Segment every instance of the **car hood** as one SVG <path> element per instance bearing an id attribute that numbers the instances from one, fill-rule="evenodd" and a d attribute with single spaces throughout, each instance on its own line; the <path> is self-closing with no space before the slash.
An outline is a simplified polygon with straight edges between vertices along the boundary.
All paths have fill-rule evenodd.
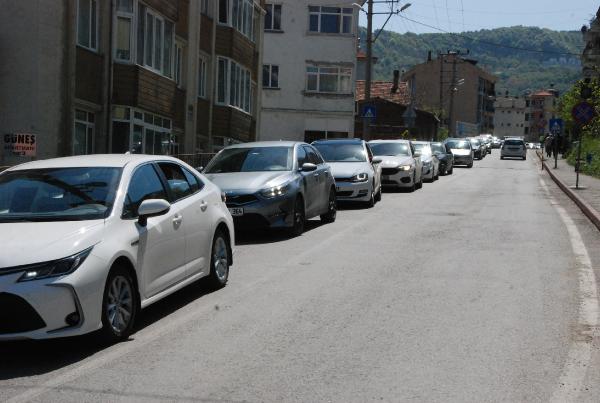
<path id="1" fill-rule="evenodd" d="M 348 178 L 352 177 L 361 173 L 369 173 L 373 169 L 369 167 L 370 164 L 366 162 L 328 162 L 328 164 L 331 168 L 332 175 L 336 178 Z"/>
<path id="2" fill-rule="evenodd" d="M 384 168 L 394 168 L 405 165 L 410 165 L 414 164 L 414 159 L 409 156 L 381 156 L 382 160 L 381 167 Z"/>
<path id="3" fill-rule="evenodd" d="M 105 224 L 105 220 L 95 220 L 91 221 L 43 222 L 34 222 L 0 223 L 0 244 L 4 253 L 0 253 L 0 268 L 19 266 L 28 264 L 45 262 L 64 258 L 82 251 L 98 243 L 102 240 Z"/>
<path id="4" fill-rule="evenodd" d="M 461 149 L 453 149 L 451 150 L 454 155 L 461 156 L 470 156 L 471 152 L 471 150 Z"/>
<path id="5" fill-rule="evenodd" d="M 433 161 L 433 156 L 429 155 L 423 155 L 422 154 L 421 159 L 424 164 L 429 163 Z"/>
<path id="6" fill-rule="evenodd" d="M 253 193 L 260 190 L 281 185 L 293 179 L 293 174 L 289 171 L 279 171 L 275 172 L 247 172 L 231 173 L 205 174 L 206 177 L 226 193 L 231 192 L 248 192 Z"/>

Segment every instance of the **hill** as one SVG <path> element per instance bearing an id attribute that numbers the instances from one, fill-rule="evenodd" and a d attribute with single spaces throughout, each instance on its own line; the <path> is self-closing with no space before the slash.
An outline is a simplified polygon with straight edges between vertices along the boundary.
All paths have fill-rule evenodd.
<path id="1" fill-rule="evenodd" d="M 479 65 L 498 77 L 497 92 L 504 92 L 508 90 L 511 94 L 517 95 L 529 89 L 549 88 L 552 83 L 561 93 L 569 89 L 580 76 L 581 70 L 579 56 L 584 46 L 583 38 L 579 31 L 556 31 L 534 27 L 515 26 L 506 28 L 468 32 L 459 35 L 442 33 L 424 34 L 405 33 L 401 34 L 389 31 L 382 31 L 374 46 L 374 56 L 379 58 L 374 70 L 374 78 L 379 79 L 391 79 L 394 69 L 407 70 L 414 65 L 426 61 L 428 51 L 432 51 L 434 58 L 437 53 L 452 50 L 470 51 L 469 57 L 479 61 Z M 360 38 L 364 42 L 366 30 L 361 28 Z M 520 50 L 515 48 L 523 48 L 535 50 L 535 52 Z M 360 46 L 365 49 L 364 43 Z"/>

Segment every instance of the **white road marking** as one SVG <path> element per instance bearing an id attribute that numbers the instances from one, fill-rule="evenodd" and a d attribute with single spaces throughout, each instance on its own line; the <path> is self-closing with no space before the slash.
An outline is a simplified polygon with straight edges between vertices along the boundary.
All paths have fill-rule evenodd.
<path id="1" fill-rule="evenodd" d="M 544 180 L 540 178 L 540 183 L 567 229 L 578 267 L 579 293 L 580 302 L 576 338 L 572 341 L 569 351 L 558 385 L 554 392 L 550 401 L 556 403 L 578 402 L 592 356 L 592 340 L 598 324 L 599 303 L 597 292 L 597 284 L 589 255 L 578 229 L 573 221 L 566 211 L 552 196 Z"/>

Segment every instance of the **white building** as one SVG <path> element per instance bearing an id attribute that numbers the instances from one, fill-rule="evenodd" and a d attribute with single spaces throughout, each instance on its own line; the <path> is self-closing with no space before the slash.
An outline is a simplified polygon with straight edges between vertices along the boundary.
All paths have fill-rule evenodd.
<path id="1" fill-rule="evenodd" d="M 352 1 L 318 0 L 279 0 L 275 3 L 267 3 L 266 8 L 264 41 L 262 115 L 258 136 L 260 140 L 283 140 L 312 141 L 319 138 L 354 137 L 354 99 L 358 26 L 358 9 Z"/>
<path id="2" fill-rule="evenodd" d="M 507 96 L 503 97 L 498 96 L 495 101 L 494 106 L 494 135 L 501 139 L 507 136 L 528 136 L 530 129 L 530 113 L 529 104 L 525 98 L 520 98 Z"/>

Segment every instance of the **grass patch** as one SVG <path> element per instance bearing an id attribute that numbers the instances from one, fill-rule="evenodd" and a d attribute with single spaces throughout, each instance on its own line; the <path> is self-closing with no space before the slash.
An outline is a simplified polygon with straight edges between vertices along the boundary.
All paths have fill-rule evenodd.
<path id="1" fill-rule="evenodd" d="M 581 173 L 600 178 L 600 139 L 593 137 L 590 135 L 585 135 L 583 139 L 581 155 L 582 160 Z M 568 155 L 567 161 L 570 165 L 575 166 L 577 154 L 577 146 L 571 149 Z M 586 163 L 586 156 L 589 154 L 593 155 L 591 164 Z"/>

